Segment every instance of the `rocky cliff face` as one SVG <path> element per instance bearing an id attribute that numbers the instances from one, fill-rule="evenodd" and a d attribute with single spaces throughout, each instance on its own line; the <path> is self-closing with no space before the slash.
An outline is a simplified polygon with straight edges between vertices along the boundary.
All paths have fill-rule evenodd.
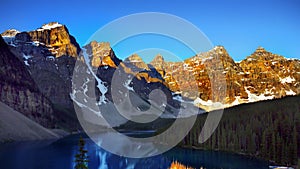
<path id="1" fill-rule="evenodd" d="M 244 94 L 241 88 L 237 86 L 240 82 L 239 73 L 242 69 L 238 66 L 228 54 L 226 50 L 222 46 L 218 46 L 208 52 L 202 53 L 191 58 L 187 59 L 182 62 L 167 62 L 160 56 L 155 57 L 153 61 L 150 64 L 157 69 L 164 78 L 169 87 L 173 92 L 180 93 L 184 96 L 192 99 L 196 99 L 198 97 L 203 100 L 212 100 L 212 94 L 211 92 L 212 86 L 211 80 L 215 80 L 213 85 L 227 84 L 225 88 L 229 89 L 229 85 L 234 87 L 227 90 L 227 94 L 230 98 L 231 95 Z M 226 100 L 219 100 L 222 98 L 215 97 L 214 101 L 222 102 Z M 186 91 L 185 93 L 181 93 L 184 88 Z M 212 77 L 213 75 L 222 77 Z M 192 92 L 196 90 L 198 93 Z M 192 89 L 190 91 L 185 89 Z"/>
<path id="2" fill-rule="evenodd" d="M 152 91 L 156 89 L 160 89 L 166 94 L 166 101 L 165 105 L 160 99 L 152 100 L 158 107 L 162 106 L 171 105 L 174 107 L 179 104 L 173 100 L 171 92 L 164 83 L 162 79 L 159 79 L 154 76 L 155 73 L 150 70 L 143 69 L 146 64 L 139 64 L 143 61 L 136 55 L 134 61 L 130 62 L 131 57 L 123 62 L 115 56 L 113 51 L 109 46 L 102 43 L 91 42 L 91 43 L 83 47 L 82 52 L 79 56 L 82 61 L 76 63 L 74 74 L 72 98 L 86 115 L 95 114 L 107 118 L 111 126 L 117 126 L 128 121 L 127 119 L 121 118 L 117 115 L 119 113 L 114 104 L 122 104 L 126 102 L 126 99 L 129 95 L 132 105 L 126 104 L 130 110 L 127 110 L 134 116 L 138 116 L 144 113 L 136 110 L 144 109 L 149 106 L 149 96 Z M 137 65 L 135 65 L 137 60 L 142 61 Z M 99 61 L 95 68 L 95 60 Z M 143 67 L 138 67 L 138 66 L 143 65 Z M 90 120 L 95 119 L 91 117 Z"/>
<path id="3" fill-rule="evenodd" d="M 106 96 L 108 100 L 112 100 L 111 95 L 111 83 L 114 72 L 120 81 L 120 83 L 124 84 L 122 90 L 134 90 L 139 95 L 141 95 L 146 98 L 151 91 L 153 87 L 150 87 L 155 83 L 164 88 L 168 90 L 164 84 L 163 79 L 156 78 L 156 76 L 160 76 L 155 69 L 151 71 L 148 66 L 139 56 L 135 54 L 122 61 L 116 57 L 113 50 L 108 43 L 98 43 L 94 41 L 89 44 L 83 47 L 84 51 L 80 57 L 81 58 L 85 58 L 86 62 L 90 64 L 92 69 L 94 70 L 96 74 L 103 82 L 108 91 Z M 133 81 L 128 81 L 131 79 Z"/>
<path id="4" fill-rule="evenodd" d="M 56 57 L 65 56 L 69 56 L 76 57 L 80 51 L 80 48 L 74 37 L 70 35 L 68 30 L 67 27 L 56 22 L 53 22 L 46 24 L 36 30 L 27 32 L 17 33 L 15 36 L 15 43 L 31 43 L 35 45 L 40 46 L 38 45 L 46 46 L 51 54 Z"/>
<path id="5" fill-rule="evenodd" d="M 127 66 L 128 67 L 132 69 L 133 71 L 137 71 L 137 72 L 145 70 L 150 70 L 148 66 L 142 59 L 139 55 L 135 54 L 134 54 L 130 56 L 124 60 L 124 62 Z"/>
<path id="6" fill-rule="evenodd" d="M 92 66 L 97 68 L 103 66 L 107 66 L 115 68 L 118 64 L 120 61 L 115 55 L 113 50 L 111 48 L 109 43 L 107 42 L 103 42 L 99 43 L 95 41 L 93 41 L 84 47 L 87 51 L 87 54 L 91 56 L 92 56 L 90 63 Z"/>
<path id="7" fill-rule="evenodd" d="M 166 76 L 165 75 L 165 63 L 164 59 L 162 55 L 158 54 L 158 55 L 154 57 L 154 59 L 150 62 L 150 66 L 152 69 L 152 67 L 156 69 L 159 74 L 161 74 L 162 77 Z"/>
<path id="8" fill-rule="evenodd" d="M 227 107 L 244 103 L 283 97 L 287 95 L 296 95 L 300 94 L 299 81 L 299 67 L 300 61 L 295 59 L 293 60 L 289 60 L 281 56 L 271 53 L 260 47 L 250 56 L 239 63 L 234 62 L 223 46 L 217 46 L 210 51 L 199 54 L 182 62 L 165 62 L 161 56 L 157 57 L 150 63 L 162 76 L 170 89 L 174 92 L 179 93 L 183 96 L 194 100 L 194 103 L 198 106 L 209 110 L 209 106 L 214 106 L 214 102 L 219 102 Z M 212 85 L 223 86 L 220 84 L 225 84 L 221 91 L 226 89 L 225 95 L 220 96 L 212 94 Z M 198 93 L 186 89 L 196 90 L 197 87 Z"/>
<path id="9" fill-rule="evenodd" d="M 0 100 L 14 109 L 22 113 L 31 119 L 37 122 L 45 127 L 53 127 L 54 123 L 53 119 L 54 119 L 53 111 L 51 102 L 42 94 L 32 78 L 30 73 L 27 70 L 24 64 L 15 56 L 11 53 L 8 47 L 1 36 L 0 39 L 0 71 Z"/>
<path id="10" fill-rule="evenodd" d="M 31 73 L 31 75 L 41 92 L 51 100 L 56 105 L 70 108 L 74 107 L 68 93 L 71 93 L 71 79 L 75 63 L 80 50 L 80 48 L 74 37 L 70 35 L 67 27 L 56 22 L 52 22 L 44 25 L 36 30 L 27 32 L 7 31 L 2 34 L 5 38 L 5 40 L 10 40 L 7 44 L 10 44 L 10 50 L 24 62 L 27 68 Z"/>
<path id="11" fill-rule="evenodd" d="M 68 129 L 77 129 L 79 125 L 76 116 L 70 94 L 72 91 L 71 81 L 75 64 L 80 50 L 81 50 L 74 37 L 70 35 L 66 26 L 56 22 L 52 22 L 44 25 L 36 30 L 26 32 L 10 31 L 3 32 L 4 39 L 9 46 L 10 51 L 22 61 L 28 71 L 29 71 L 32 78 L 43 95 L 50 100 L 54 107 L 56 125 Z"/>
<path id="12" fill-rule="evenodd" d="M 242 68 L 244 73 L 243 79 L 243 84 L 248 92 L 252 93 L 256 95 L 262 95 L 266 97 L 270 97 L 279 98 L 283 97 L 287 95 L 294 95 L 300 93 L 300 61 L 295 59 L 288 60 L 282 56 L 266 51 L 263 47 L 259 47 L 255 52 L 239 63 L 240 67 Z"/>

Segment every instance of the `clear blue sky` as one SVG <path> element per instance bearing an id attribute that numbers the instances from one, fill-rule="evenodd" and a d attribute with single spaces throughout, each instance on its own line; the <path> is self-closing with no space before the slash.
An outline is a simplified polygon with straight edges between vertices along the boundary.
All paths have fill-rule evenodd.
<path id="1" fill-rule="evenodd" d="M 65 0 L 47 0 L 43 1 L 35 0 L 20 1 L 14 0 L 2 0 L 1 5 L 0 32 L 10 28 L 15 28 L 21 31 L 26 31 L 35 29 L 39 27 L 43 24 L 52 21 L 57 21 L 66 25 L 73 36 L 75 36 L 79 44 L 83 45 L 91 35 L 101 27 L 113 20 L 126 15 L 141 12 L 161 12 L 176 15 L 189 21 L 195 25 L 204 32 L 214 45 L 223 45 L 235 60 L 240 60 L 251 54 L 258 46 L 262 46 L 272 52 L 283 55 L 290 58 L 300 58 L 300 1 L 296 0 L 271 0 L 267 1 L 253 0 L 244 1 L 238 0 L 221 0 L 217 1 L 211 0 L 204 1 L 196 0 L 115 0 L 80 1 L 76 0 L 69 1 Z"/>

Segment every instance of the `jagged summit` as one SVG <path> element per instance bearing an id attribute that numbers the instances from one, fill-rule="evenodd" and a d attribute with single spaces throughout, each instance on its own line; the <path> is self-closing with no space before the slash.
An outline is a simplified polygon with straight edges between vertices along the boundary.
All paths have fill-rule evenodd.
<path id="1" fill-rule="evenodd" d="M 53 104 L 58 104 L 63 107 L 65 106 L 69 108 L 73 106 L 72 102 L 69 95 L 71 91 L 71 80 L 74 64 L 81 49 L 73 36 L 69 34 L 67 27 L 58 23 L 48 23 L 35 30 L 18 32 L 14 37 L 4 38 L 4 39 L 9 46 L 9 48 L 18 59 L 21 60 L 40 90 Z M 42 31 L 38 29 L 44 29 Z"/>
<path id="2" fill-rule="evenodd" d="M 94 67 L 106 66 L 115 67 L 119 64 L 120 60 L 116 57 L 114 52 L 111 47 L 109 42 L 101 42 L 93 41 L 82 48 L 84 48 L 86 49 L 86 53 L 90 56 L 90 60 L 91 60 L 90 64 Z"/>
<path id="3" fill-rule="evenodd" d="M 155 68 L 161 75 L 162 76 L 164 76 L 165 75 L 164 66 L 166 63 L 163 56 L 161 54 L 157 54 L 154 58 L 150 63 L 151 67 Z"/>
<path id="4" fill-rule="evenodd" d="M 77 57 L 80 51 L 80 47 L 73 36 L 69 34 L 69 32 L 66 26 L 61 24 L 57 22 L 50 22 L 35 30 L 30 31 L 26 32 L 20 32 L 16 30 L 12 29 L 6 31 L 1 34 L 6 42 L 11 46 L 18 48 L 20 47 L 20 50 L 27 51 L 26 54 L 34 53 L 40 56 L 45 54 L 57 57 L 68 56 Z M 23 49 L 23 44 L 28 44 L 24 47 L 27 49 Z M 38 48 L 38 51 L 33 51 L 34 48 Z M 39 48 L 39 46 L 43 47 L 44 49 Z"/>
<path id="5" fill-rule="evenodd" d="M 165 61 L 163 56 L 161 54 L 157 54 L 150 63 L 157 62 L 164 62 Z"/>
<path id="6" fill-rule="evenodd" d="M 216 46 L 210 50 L 205 52 L 201 52 L 199 53 L 193 57 L 191 57 L 197 59 L 201 58 L 203 62 L 207 61 L 208 60 L 216 59 L 220 59 L 220 57 L 227 57 L 228 59 L 229 55 L 227 51 L 224 46 L 219 45 L 217 46 Z"/>
<path id="7" fill-rule="evenodd" d="M 264 47 L 260 46 L 258 46 L 256 50 L 258 53 L 259 51 L 262 52 L 266 51 Z"/>
<path id="8" fill-rule="evenodd" d="M 50 22 L 46 24 L 44 24 L 39 28 L 38 28 L 35 30 L 32 31 L 41 31 L 55 29 L 53 28 L 65 27 L 66 30 L 66 26 L 58 22 Z M 18 30 L 17 30 L 13 28 L 11 29 L 9 29 L 1 33 L 1 36 L 4 37 L 12 37 L 17 36 L 15 35 L 22 32 Z"/>
<path id="9" fill-rule="evenodd" d="M 210 49 L 209 53 L 212 53 L 216 55 L 216 54 L 221 55 L 228 55 L 229 56 L 228 52 L 227 51 L 224 46 L 218 45 L 219 46 L 215 46 L 211 51 Z"/>
<path id="10" fill-rule="evenodd" d="M 258 54 L 269 53 L 269 51 L 267 51 L 264 47 L 260 46 L 258 46 L 252 54 L 253 55 L 254 54 Z"/>
<path id="11" fill-rule="evenodd" d="M 251 54 L 254 55 L 264 55 L 269 53 L 271 52 L 269 52 L 264 48 L 260 46 Z"/>
<path id="12" fill-rule="evenodd" d="M 193 62 L 197 64 L 201 63 L 204 64 L 210 64 L 214 62 L 215 63 L 219 62 L 224 64 L 226 62 L 230 63 L 232 66 L 235 62 L 234 61 L 229 55 L 227 51 L 224 46 L 217 45 L 219 46 L 216 46 L 210 50 L 206 52 L 203 52 L 199 53 L 193 57 L 186 59 L 185 62 Z M 227 65 L 224 65 L 224 67 L 227 67 Z"/>
<path id="13" fill-rule="evenodd" d="M 1 34 L 1 35 L 6 43 L 12 45 L 13 45 L 13 40 L 14 42 L 15 36 L 19 33 L 21 32 L 15 29 L 9 29 L 7 30 L 2 33 Z"/>
<path id="14" fill-rule="evenodd" d="M 289 60 L 282 56 L 269 52 L 263 48 L 260 47 L 255 50 L 256 51 L 238 64 L 243 70 L 245 74 L 244 83 L 245 83 L 245 87 L 250 93 L 263 94 L 266 98 L 269 97 L 269 99 L 283 97 L 287 95 L 292 95 L 299 94 L 299 90 L 300 84 L 298 83 L 300 74 L 296 73 L 300 71 L 300 60 Z"/>
<path id="15" fill-rule="evenodd" d="M 135 53 L 131 55 L 125 59 L 125 61 L 136 62 L 143 62 L 143 59 L 137 54 Z"/>
<path id="16" fill-rule="evenodd" d="M 256 61 L 277 60 L 286 60 L 286 58 L 282 56 L 276 54 L 272 54 L 274 53 L 268 51 L 264 48 L 260 46 L 249 56 L 247 56 L 245 60 L 256 62 Z"/>
<path id="17" fill-rule="evenodd" d="M 100 55 L 107 56 L 109 55 L 109 53 L 105 53 L 104 51 L 108 51 L 111 50 L 110 43 L 108 42 L 102 42 L 92 41 L 87 45 L 85 46 L 89 46 L 93 48 L 94 49 L 101 49 L 101 51 L 99 50 L 93 52 L 97 52 L 92 54 L 96 55 Z"/>
<path id="18" fill-rule="evenodd" d="M 13 37 L 18 33 L 19 33 L 21 32 L 15 29 L 9 29 L 7 30 L 2 33 L 1 34 L 2 37 Z"/>
<path id="19" fill-rule="evenodd" d="M 226 52 L 226 51 L 225 47 L 221 45 L 218 45 L 214 47 L 213 50 L 222 52 Z"/>
<path id="20" fill-rule="evenodd" d="M 149 70 L 149 67 L 148 66 L 139 55 L 135 53 L 136 54 L 133 54 L 124 60 L 125 63 L 127 63 L 131 64 L 137 67 L 138 68 L 142 69 Z M 130 66 L 128 64 L 126 65 Z"/>

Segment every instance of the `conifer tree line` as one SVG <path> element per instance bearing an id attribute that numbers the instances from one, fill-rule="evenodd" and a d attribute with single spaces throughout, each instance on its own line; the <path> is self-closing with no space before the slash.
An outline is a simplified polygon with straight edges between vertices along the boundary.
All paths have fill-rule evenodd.
<path id="1" fill-rule="evenodd" d="M 242 105 L 224 110 L 223 116 L 217 128 L 213 134 L 205 143 L 201 144 L 198 142 L 198 138 L 206 118 L 207 114 L 198 116 L 195 125 L 189 133 L 181 143 L 182 146 L 195 147 L 203 149 L 227 151 L 255 156 L 267 160 L 274 162 L 279 165 L 297 166 L 300 154 L 300 96 L 292 97 L 270 101 L 266 101 L 258 103 Z"/>

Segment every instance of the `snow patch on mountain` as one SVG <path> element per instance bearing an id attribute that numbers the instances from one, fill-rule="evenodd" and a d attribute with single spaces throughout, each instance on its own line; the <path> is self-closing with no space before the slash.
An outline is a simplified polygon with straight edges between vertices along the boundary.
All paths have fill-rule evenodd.
<path id="1" fill-rule="evenodd" d="M 49 23 L 42 26 L 41 28 L 37 29 L 37 31 L 49 30 L 55 28 L 63 26 L 64 25 L 57 23 L 59 22 L 51 22 L 53 23 Z"/>
<path id="2" fill-rule="evenodd" d="M 286 95 L 296 95 L 296 93 L 290 89 L 291 90 L 286 90 Z"/>
<path id="3" fill-rule="evenodd" d="M 203 59 L 201 60 L 202 62 L 203 65 L 206 61 L 211 60 L 214 58 L 211 56 L 207 57 L 200 57 Z"/>
<path id="4" fill-rule="evenodd" d="M 15 29 L 9 29 L 5 31 L 6 32 L 1 33 L 1 35 L 4 40 L 8 45 L 16 47 L 14 43 L 16 34 L 20 33 L 21 32 Z"/>
<path id="5" fill-rule="evenodd" d="M 23 52 L 23 59 L 26 66 L 30 66 L 30 64 L 28 62 L 29 59 L 33 57 L 30 55 L 25 55 Z"/>
<path id="6" fill-rule="evenodd" d="M 203 108 L 208 111 L 210 111 L 220 109 L 224 109 L 224 104 L 223 104 L 219 102 L 214 102 L 211 100 L 209 100 L 205 101 L 198 97 L 194 100 L 194 105 L 203 106 L 202 108 Z"/>
<path id="7" fill-rule="evenodd" d="M 21 32 L 15 29 L 9 29 L 5 31 L 6 32 L 1 33 L 1 35 L 4 39 L 5 36 L 6 38 L 9 37 L 15 37 L 16 35 L 17 34 Z"/>
<path id="8" fill-rule="evenodd" d="M 274 98 L 274 96 L 265 96 L 262 92 L 260 95 L 256 95 L 252 93 L 247 89 L 245 88 L 246 93 L 247 91 L 248 97 L 248 102 L 255 102 L 265 100 L 270 100 Z"/>
<path id="9" fill-rule="evenodd" d="M 181 102 L 185 102 L 184 101 L 180 95 L 176 95 L 172 97 L 174 98 L 173 99 Z"/>
<path id="10" fill-rule="evenodd" d="M 38 41 L 34 41 L 30 43 L 35 46 L 41 46 L 39 45 L 45 46 L 45 43 L 43 43 Z"/>
<path id="11" fill-rule="evenodd" d="M 107 87 L 105 86 L 103 81 L 99 78 L 97 76 L 93 71 L 93 70 L 90 64 L 89 65 L 90 61 L 90 57 L 87 53 L 85 48 L 82 49 L 82 50 L 86 65 L 87 65 L 90 72 L 96 80 L 97 82 L 97 87 L 101 93 L 101 96 L 100 96 L 98 104 L 100 105 L 103 104 L 107 103 L 107 97 L 106 99 L 105 95 L 108 91 Z"/>
<path id="12" fill-rule="evenodd" d="M 289 76 L 288 77 L 282 78 L 280 78 L 280 82 L 284 84 L 285 83 L 291 83 L 295 81 L 295 79 Z"/>
<path id="13" fill-rule="evenodd" d="M 131 91 L 135 91 L 134 90 L 132 86 L 130 86 L 131 79 L 128 79 L 128 81 L 127 79 L 123 85 L 124 87 Z"/>

